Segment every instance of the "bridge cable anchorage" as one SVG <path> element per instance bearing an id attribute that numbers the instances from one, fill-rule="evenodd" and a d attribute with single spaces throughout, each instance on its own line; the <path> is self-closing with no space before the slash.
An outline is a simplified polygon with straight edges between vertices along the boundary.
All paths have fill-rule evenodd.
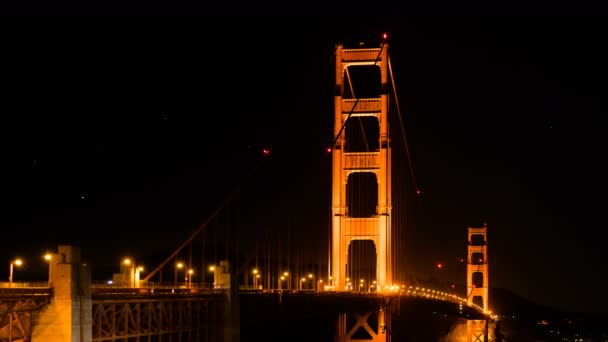
<path id="1" fill-rule="evenodd" d="M 184 248 L 215 218 L 241 188 L 243 181 L 251 177 L 260 167 L 267 158 L 269 154 L 264 151 L 263 156 L 254 166 L 233 189 L 232 191 L 228 193 L 224 199 L 220 203 L 213 212 L 185 241 L 158 266 L 142 279 L 143 282 L 146 282 L 156 274 Z"/>

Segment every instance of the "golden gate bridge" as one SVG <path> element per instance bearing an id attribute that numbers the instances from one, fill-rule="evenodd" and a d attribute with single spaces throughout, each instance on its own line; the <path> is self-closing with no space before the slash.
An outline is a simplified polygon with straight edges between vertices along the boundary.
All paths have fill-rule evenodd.
<path id="1" fill-rule="evenodd" d="M 331 206 L 328 211 L 328 241 L 319 241 L 316 255 L 306 256 L 288 241 L 281 246 L 281 238 L 270 238 L 252 253 L 243 257 L 231 243 L 238 244 L 238 237 L 223 237 L 224 251 L 210 236 L 212 225 L 219 229 L 219 219 L 241 188 L 241 183 L 221 201 L 216 208 L 178 247 L 151 270 L 145 270 L 136 259 L 125 258 L 110 281 L 91 280 L 91 267 L 82 259 L 79 247 L 61 245 L 49 257 L 49 281 L 41 284 L 13 281 L 13 268 L 18 266 L 17 260 L 11 262 L 10 280 L 0 288 L 0 341 L 234 341 L 246 338 L 254 325 L 246 322 L 265 316 L 267 322 L 296 313 L 313 313 L 332 321 L 333 339 L 337 341 L 390 341 L 394 337 L 393 316 L 404 309 L 431 310 L 466 321 L 462 339 L 468 341 L 492 341 L 490 325 L 495 317 L 489 308 L 488 285 L 487 227 L 468 228 L 466 291 L 459 296 L 450 289 L 426 287 L 405 277 L 402 242 L 407 219 L 405 209 L 409 194 L 418 192 L 408 148 L 391 65 L 388 40 L 384 36 L 379 46 L 347 48 L 338 43 L 335 52 L 334 132 L 332 143 L 326 151 L 331 157 Z M 271 156 L 271 149 L 263 149 L 259 160 L 245 176 L 244 182 Z M 264 338 L 272 339 L 273 328 L 261 327 Z M 262 309 L 250 311 L 253 306 Z"/>

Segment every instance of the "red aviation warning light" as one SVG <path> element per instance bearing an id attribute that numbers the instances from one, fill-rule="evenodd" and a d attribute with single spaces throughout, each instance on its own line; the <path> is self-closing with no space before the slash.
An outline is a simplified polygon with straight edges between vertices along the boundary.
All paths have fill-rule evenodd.
<path id="1" fill-rule="evenodd" d="M 262 152 L 264 156 L 268 156 L 270 154 L 270 150 L 265 148 L 262 150 Z"/>
<path id="2" fill-rule="evenodd" d="M 385 31 L 382 35 L 382 38 L 385 42 L 388 38 L 388 35 Z"/>
<path id="3" fill-rule="evenodd" d="M 328 146 L 326 149 L 326 151 L 328 154 L 332 152 L 332 148 Z"/>
<path id="4" fill-rule="evenodd" d="M 421 190 L 420 189 L 416 189 L 416 195 L 419 196 L 421 195 Z"/>

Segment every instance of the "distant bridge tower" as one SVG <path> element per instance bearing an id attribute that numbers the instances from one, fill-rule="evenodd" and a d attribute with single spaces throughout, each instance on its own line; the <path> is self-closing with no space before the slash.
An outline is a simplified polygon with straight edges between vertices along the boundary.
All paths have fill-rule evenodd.
<path id="1" fill-rule="evenodd" d="M 489 291 L 488 270 L 487 233 L 487 228 L 484 224 L 484 228 L 468 228 L 467 279 L 467 300 L 469 304 L 473 304 L 481 307 L 484 311 L 488 311 L 488 295 Z M 468 320 L 468 342 L 484 342 L 488 340 L 488 331 L 487 327 L 488 321 Z"/>
<path id="2" fill-rule="evenodd" d="M 364 48 L 346 49 L 339 44 L 336 51 L 335 74 L 335 114 L 334 131 L 335 143 L 333 147 L 332 174 L 332 235 L 331 272 L 335 290 L 344 290 L 347 284 L 348 268 L 352 271 L 354 265 L 349 265 L 349 245 L 356 240 L 371 240 L 375 246 L 376 256 L 376 282 L 380 290 L 392 285 L 393 279 L 392 269 L 393 265 L 391 246 L 391 151 L 388 120 L 389 61 L 388 56 L 388 44 L 384 43 L 378 48 Z M 359 176 L 366 176 L 375 189 L 365 194 L 365 198 L 354 200 L 356 183 L 350 180 Z M 360 210 L 356 207 L 359 201 L 371 200 L 375 203 L 371 204 L 371 210 Z M 352 77 L 354 72 L 363 70 L 363 82 L 357 83 L 358 79 Z M 353 282 L 356 289 L 357 282 L 353 278 Z"/>

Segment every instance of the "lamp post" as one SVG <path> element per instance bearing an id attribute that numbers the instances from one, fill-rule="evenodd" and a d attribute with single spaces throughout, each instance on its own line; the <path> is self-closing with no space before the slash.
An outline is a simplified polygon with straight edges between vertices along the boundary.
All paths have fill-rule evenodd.
<path id="1" fill-rule="evenodd" d="M 45 255 L 44 253 L 43 259 L 49 264 L 48 273 L 48 283 L 50 287 L 51 285 L 52 280 L 51 269 L 52 265 L 51 267 L 52 254 L 50 253 L 46 253 Z"/>
<path id="2" fill-rule="evenodd" d="M 18 258 L 12 261 L 11 260 L 9 271 L 9 287 L 12 287 L 13 279 L 13 274 L 14 266 L 21 266 L 23 263 L 24 262 L 20 259 Z"/>
<path id="3" fill-rule="evenodd" d="M 254 268 L 252 271 L 253 284 L 253 288 L 256 289 L 257 289 L 257 285 L 256 287 L 258 272 L 259 272 L 257 268 Z"/>
<path id="4" fill-rule="evenodd" d="M 286 271 L 283 274 L 283 275 L 287 280 L 287 289 L 290 290 L 291 288 L 290 273 Z"/>
<path id="5" fill-rule="evenodd" d="M 135 287 L 135 273 L 134 262 L 129 258 L 124 258 L 122 262 L 125 268 L 123 268 L 122 272 L 121 272 L 123 276 L 123 281 L 125 285 L 131 287 Z M 128 279 L 124 279 L 125 275 Z"/>
<path id="6" fill-rule="evenodd" d="M 216 267 L 213 265 L 209 266 L 209 272 L 213 274 L 213 281 L 212 288 L 215 288 L 215 283 L 216 279 L 215 274 Z M 204 280 L 203 282 L 205 282 Z"/>
<path id="7" fill-rule="evenodd" d="M 193 269 L 189 269 L 187 273 L 188 273 L 187 280 L 188 286 L 189 288 L 192 287 L 192 278 L 194 271 Z"/>
<path id="8" fill-rule="evenodd" d="M 178 270 L 182 269 L 184 266 L 185 265 L 181 262 L 179 262 L 177 263 L 176 264 L 174 278 L 174 286 L 177 286 L 177 282 Z"/>

